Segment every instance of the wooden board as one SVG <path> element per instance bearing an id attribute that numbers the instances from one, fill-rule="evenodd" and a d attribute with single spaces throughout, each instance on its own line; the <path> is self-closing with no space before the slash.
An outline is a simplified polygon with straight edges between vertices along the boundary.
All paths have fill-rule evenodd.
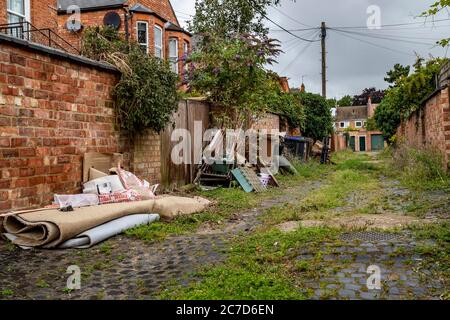
<path id="1" fill-rule="evenodd" d="M 245 192 L 249 193 L 253 191 L 254 189 L 253 187 L 245 177 L 241 171 L 240 168 L 238 168 L 231 171 L 233 175 Z"/>
<path id="2" fill-rule="evenodd" d="M 254 188 L 255 192 L 264 192 L 267 190 L 266 188 L 261 182 L 259 178 L 253 169 L 245 167 L 241 167 L 240 170 L 246 179 L 253 188 Z"/>

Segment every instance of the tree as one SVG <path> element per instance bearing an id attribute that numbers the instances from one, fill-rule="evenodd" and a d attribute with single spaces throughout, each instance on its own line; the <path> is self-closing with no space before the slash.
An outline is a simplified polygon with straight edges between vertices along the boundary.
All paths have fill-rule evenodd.
<path id="1" fill-rule="evenodd" d="M 433 16 L 437 15 L 440 12 L 450 7 L 450 0 L 439 0 L 432 4 L 430 8 L 424 12 L 423 11 L 422 16 L 427 16 L 425 17 Z M 437 43 L 444 47 L 448 46 L 450 43 L 450 38 L 446 38 L 439 41 Z"/>
<path id="2" fill-rule="evenodd" d="M 390 84 L 391 84 L 391 87 L 397 85 L 398 82 L 402 79 L 409 76 L 410 70 L 410 66 L 404 66 L 400 64 L 395 64 L 393 69 L 387 72 L 387 76 L 383 79 Z"/>
<path id="3" fill-rule="evenodd" d="M 338 106 L 352 106 L 353 104 L 353 97 L 349 96 L 351 95 L 347 95 L 343 97 L 337 102 Z"/>
<path id="4" fill-rule="evenodd" d="M 230 125 L 236 128 L 242 127 L 244 123 L 252 117 L 267 110 L 269 103 L 267 96 L 275 90 L 271 82 L 271 76 L 264 67 L 274 62 L 274 58 L 280 53 L 279 46 L 275 40 L 271 39 L 261 40 L 251 35 L 238 35 L 228 38 L 224 38 L 212 34 L 207 36 L 205 44 L 202 50 L 197 50 L 191 55 L 189 61 L 193 63 L 189 75 L 189 84 L 191 89 L 203 94 L 213 103 L 226 111 L 222 120 L 230 122 L 222 125 Z M 232 114 L 231 120 L 225 118 Z"/>
<path id="5" fill-rule="evenodd" d="M 305 110 L 305 124 L 303 130 L 302 129 L 304 135 L 313 139 L 317 141 L 322 139 L 327 136 L 331 134 L 333 130 L 333 120 L 331 110 L 326 100 L 321 96 L 316 94 L 308 93 L 295 93 L 298 95 L 300 102 L 303 106 Z"/>
<path id="6" fill-rule="evenodd" d="M 375 119 L 377 126 L 383 133 L 388 140 L 396 133 L 397 128 L 400 124 L 402 119 L 407 119 L 415 111 L 422 107 L 424 101 L 436 88 L 436 77 L 446 60 L 437 58 L 426 61 L 419 57 L 414 65 L 414 72 L 408 76 L 397 80 L 396 85 L 386 91 L 386 95 L 378 107 L 375 112 Z"/>
<path id="7" fill-rule="evenodd" d="M 397 87 L 394 87 L 387 92 L 386 96 L 379 105 L 375 111 L 374 120 L 377 128 L 383 132 L 383 135 L 388 142 L 396 133 L 397 129 L 400 124 L 401 120 L 401 110 L 400 106 L 402 102 L 401 93 L 401 89 Z"/>
<path id="8" fill-rule="evenodd" d="M 232 37 L 237 34 L 250 34 L 262 36 L 267 36 L 268 32 L 268 28 L 263 23 L 264 15 L 266 15 L 266 6 L 279 4 L 279 0 L 196 0 L 195 7 L 195 15 L 189 26 L 189 30 L 193 33 L 199 35 L 212 34 L 226 38 Z"/>
<path id="9" fill-rule="evenodd" d="M 380 90 L 375 89 L 377 88 L 371 87 L 373 88 L 368 88 L 364 89 L 362 94 L 354 96 L 353 100 L 353 104 L 354 106 L 363 105 L 367 105 L 369 97 L 371 98 L 373 104 L 374 103 L 380 103 L 381 101 L 384 97 L 384 91 Z"/>

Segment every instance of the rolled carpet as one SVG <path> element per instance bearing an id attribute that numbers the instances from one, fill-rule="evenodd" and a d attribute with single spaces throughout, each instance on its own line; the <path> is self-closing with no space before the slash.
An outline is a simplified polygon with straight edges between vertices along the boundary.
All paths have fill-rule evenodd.
<path id="1" fill-rule="evenodd" d="M 76 237 L 61 244 L 58 248 L 63 249 L 73 248 L 84 249 L 89 248 L 112 237 L 132 228 L 158 221 L 161 218 L 156 214 L 139 214 L 137 215 L 132 215 L 120 218 L 106 223 L 84 232 Z"/>
<path id="2" fill-rule="evenodd" d="M 172 197 L 170 196 L 144 201 L 102 205 L 90 207 L 78 208 L 71 212 L 62 212 L 56 209 L 21 213 L 0 217 L 0 222 L 3 226 L 5 232 L 13 235 L 17 237 L 12 243 L 21 246 L 34 247 L 55 248 L 66 241 L 74 238 L 84 232 L 106 223 L 129 215 L 154 213 L 159 214 L 161 218 L 169 220 L 179 215 L 185 215 L 203 211 L 209 206 L 210 202 L 202 198 L 190 198 Z"/>

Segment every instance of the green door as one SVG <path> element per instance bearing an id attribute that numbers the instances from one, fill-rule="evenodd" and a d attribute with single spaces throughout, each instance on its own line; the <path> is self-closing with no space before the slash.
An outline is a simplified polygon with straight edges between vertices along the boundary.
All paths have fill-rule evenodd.
<path id="1" fill-rule="evenodd" d="M 383 150 L 384 148 L 384 139 L 382 135 L 371 135 L 371 147 L 372 151 L 376 151 Z"/>
<path id="2" fill-rule="evenodd" d="M 366 150 L 366 138 L 365 136 L 361 136 L 360 138 L 359 136 L 359 142 L 360 150 L 361 152 L 365 152 Z"/>
<path id="3" fill-rule="evenodd" d="M 355 145 L 355 136 L 351 136 L 350 138 L 350 142 L 349 144 L 350 148 L 354 151 L 356 150 L 355 147 L 356 143 Z"/>

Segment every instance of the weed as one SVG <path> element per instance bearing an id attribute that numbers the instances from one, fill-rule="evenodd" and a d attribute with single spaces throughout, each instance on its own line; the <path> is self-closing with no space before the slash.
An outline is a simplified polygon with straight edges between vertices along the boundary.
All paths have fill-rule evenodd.
<path id="1" fill-rule="evenodd" d="M 36 282 L 36 286 L 40 288 L 49 288 L 50 286 L 45 280 L 41 279 L 40 279 Z"/>

